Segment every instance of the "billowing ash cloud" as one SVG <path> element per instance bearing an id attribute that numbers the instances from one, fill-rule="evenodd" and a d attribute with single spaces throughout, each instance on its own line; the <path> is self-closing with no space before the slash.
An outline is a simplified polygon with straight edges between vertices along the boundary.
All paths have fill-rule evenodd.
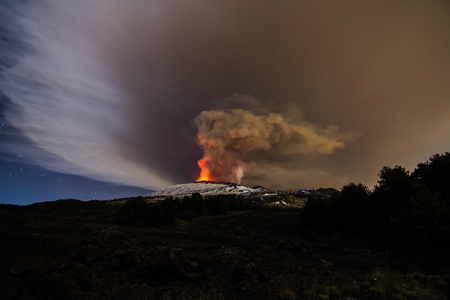
<path id="1" fill-rule="evenodd" d="M 251 111 L 240 109 L 231 109 L 229 110 L 213 110 L 201 112 L 195 119 L 195 123 L 198 128 L 197 139 L 204 151 L 204 157 L 199 161 L 199 165 L 208 170 L 212 180 L 221 181 L 228 181 L 240 183 L 245 170 L 245 162 L 252 162 L 257 165 L 259 156 L 289 160 L 293 156 L 317 154 L 332 154 L 335 150 L 344 148 L 344 139 L 349 138 L 349 135 L 337 134 L 337 127 L 331 126 L 322 129 L 310 123 L 304 122 L 290 123 L 279 113 L 270 113 L 263 115 L 256 115 Z"/>
<path id="2" fill-rule="evenodd" d="M 243 184 L 256 184 L 276 188 L 289 188 L 327 186 L 339 187 L 351 181 L 374 184 L 381 166 L 400 164 L 410 169 L 436 152 L 448 152 L 450 120 L 450 42 L 448 38 L 450 25 L 448 1 L 411 2 L 407 1 L 348 2 L 324 1 L 208 1 L 110 0 L 106 1 L 35 0 L 31 1 L 1 1 L 0 33 L 9 35 L 1 38 L 0 57 L 0 91 L 8 100 L 1 105 L 0 115 L 21 134 L 0 142 L 0 151 L 22 156 L 30 162 L 53 170 L 72 173 L 107 181 L 152 188 L 195 180 L 199 174 L 197 162 L 204 154 L 214 156 L 208 163 L 215 174 L 231 174 L 230 180 L 241 180 Z M 224 146 L 211 146 L 212 140 Z M 352 141 L 345 133 L 352 133 Z"/>

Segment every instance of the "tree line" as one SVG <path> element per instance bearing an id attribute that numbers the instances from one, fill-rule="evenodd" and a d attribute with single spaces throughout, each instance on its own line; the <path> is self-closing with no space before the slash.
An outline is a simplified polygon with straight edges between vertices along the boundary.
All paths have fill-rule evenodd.
<path id="1" fill-rule="evenodd" d="M 404 255 L 422 259 L 427 263 L 431 261 L 441 265 L 450 265 L 450 260 L 448 256 L 450 252 L 450 153 L 441 154 L 435 154 L 427 162 L 418 164 L 416 169 L 411 173 L 401 166 L 389 167 L 383 167 L 378 175 L 379 179 L 373 190 L 360 183 L 351 183 L 343 187 L 341 191 L 332 197 L 310 199 L 300 213 L 300 220 L 298 230 L 310 237 L 318 236 L 329 237 L 334 236 L 335 240 L 354 242 L 359 246 L 380 249 L 392 250 L 400 256 Z"/>
<path id="2" fill-rule="evenodd" d="M 127 201 L 120 209 L 116 218 L 116 222 L 122 225 L 145 226 L 151 226 L 160 227 L 164 225 L 170 224 L 179 219 L 184 220 L 189 220 L 193 218 L 205 215 L 222 215 L 231 210 L 241 210 L 246 209 L 248 205 L 241 197 L 234 195 L 216 195 L 204 197 L 199 193 L 195 193 L 190 196 L 186 196 L 181 200 L 177 198 L 168 197 L 162 201 L 155 203 L 149 203 L 142 197 L 138 197 Z"/>

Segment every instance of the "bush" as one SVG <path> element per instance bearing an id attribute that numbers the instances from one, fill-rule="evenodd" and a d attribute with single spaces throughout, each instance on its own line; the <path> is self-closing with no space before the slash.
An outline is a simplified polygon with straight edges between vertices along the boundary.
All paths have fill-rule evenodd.
<path id="1" fill-rule="evenodd" d="M 173 197 L 169 197 L 167 198 L 161 202 L 161 206 L 163 215 L 163 224 L 169 224 L 175 221 L 179 216 L 181 209 L 181 203 L 178 198 L 173 199 Z"/>
<path id="2" fill-rule="evenodd" d="M 431 191 L 424 185 L 416 185 L 416 191 L 414 196 L 409 199 L 408 207 L 402 210 L 398 216 L 392 218 L 398 232 L 398 237 L 396 237 L 394 245 L 396 250 L 401 253 L 406 253 L 412 255 L 428 256 L 439 261 L 448 260 L 447 255 L 450 248 L 450 242 L 448 238 L 450 235 L 450 212 L 443 201 L 440 200 L 440 195 Z"/>
<path id="3" fill-rule="evenodd" d="M 427 162 L 419 164 L 411 176 L 419 183 L 421 183 L 428 187 L 432 192 L 438 193 L 443 201 L 446 202 L 447 206 L 450 206 L 450 153 L 446 151 L 446 153 L 442 155 L 436 154 L 431 157 Z"/>
<path id="4" fill-rule="evenodd" d="M 229 201 L 228 197 L 225 195 L 217 195 L 206 198 L 205 202 L 205 206 L 207 210 L 210 215 L 222 215 L 226 213 L 230 208 Z"/>
<path id="5" fill-rule="evenodd" d="M 312 228 L 322 233 L 331 233 L 333 230 L 331 214 L 332 200 L 328 198 L 322 197 L 314 198 L 307 201 L 305 205 L 301 211 L 301 228 Z"/>
<path id="6" fill-rule="evenodd" d="M 360 183 L 358 185 L 351 183 L 342 188 L 341 192 L 336 194 L 332 199 L 331 215 L 333 230 L 335 231 L 339 231 L 350 237 L 355 237 L 360 235 L 368 220 L 369 208 L 369 198 L 370 192 L 368 188 Z"/>
<path id="7" fill-rule="evenodd" d="M 205 211 L 205 207 L 203 198 L 200 193 L 195 193 L 191 195 L 191 197 L 186 196 L 183 198 L 182 209 L 184 211 L 186 211 L 191 210 L 195 212 L 196 216 L 200 216 L 204 215 Z"/>
<path id="8" fill-rule="evenodd" d="M 341 191 L 330 198 L 326 197 L 315 198 L 308 200 L 301 212 L 301 221 L 303 226 L 312 227 L 322 233 L 330 234 L 339 232 L 350 237 L 354 237 L 361 234 L 363 226 L 366 222 L 368 213 L 368 202 L 370 192 L 365 185 L 351 183 L 343 187 Z"/>
<path id="9" fill-rule="evenodd" d="M 142 197 L 138 197 L 129 200 L 124 204 L 122 206 L 119 211 L 116 221 L 122 225 L 133 225 L 142 226 L 150 224 L 149 219 L 151 218 L 151 214 L 149 205 Z"/>
<path id="10" fill-rule="evenodd" d="M 146 216 L 146 224 L 157 227 L 161 227 L 161 226 L 166 224 L 165 222 L 165 218 L 163 210 L 161 204 L 150 204 L 148 207 L 148 216 Z"/>

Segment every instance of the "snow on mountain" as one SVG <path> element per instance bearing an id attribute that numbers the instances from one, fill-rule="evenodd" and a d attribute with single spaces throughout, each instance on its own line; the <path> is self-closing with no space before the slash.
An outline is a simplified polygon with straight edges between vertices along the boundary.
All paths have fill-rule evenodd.
<path id="1" fill-rule="evenodd" d="M 204 196 L 207 195 L 230 194 L 241 195 L 247 195 L 257 193 L 261 193 L 265 192 L 265 188 L 259 187 L 255 188 L 237 185 L 233 183 L 222 183 L 208 182 L 201 182 L 182 184 L 174 185 L 167 187 L 155 192 L 146 195 L 146 197 L 156 197 L 179 196 L 188 196 L 194 193 L 199 193 Z"/>

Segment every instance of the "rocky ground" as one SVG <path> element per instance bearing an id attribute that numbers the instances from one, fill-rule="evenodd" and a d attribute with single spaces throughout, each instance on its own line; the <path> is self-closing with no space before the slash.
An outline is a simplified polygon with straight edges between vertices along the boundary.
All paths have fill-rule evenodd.
<path id="1" fill-rule="evenodd" d="M 391 269 L 389 253 L 358 249 L 332 247 L 324 243 L 308 242 L 293 231 L 299 215 L 297 209 L 263 208 L 232 212 L 222 216 L 204 216 L 188 221 L 181 221 L 163 228 L 119 226 L 114 221 L 118 208 L 105 202 L 68 206 L 52 204 L 22 207 L 4 206 L 0 207 L 0 299 L 448 299 L 448 287 L 449 279 L 447 273 L 429 274 L 417 272 L 402 272 Z"/>

